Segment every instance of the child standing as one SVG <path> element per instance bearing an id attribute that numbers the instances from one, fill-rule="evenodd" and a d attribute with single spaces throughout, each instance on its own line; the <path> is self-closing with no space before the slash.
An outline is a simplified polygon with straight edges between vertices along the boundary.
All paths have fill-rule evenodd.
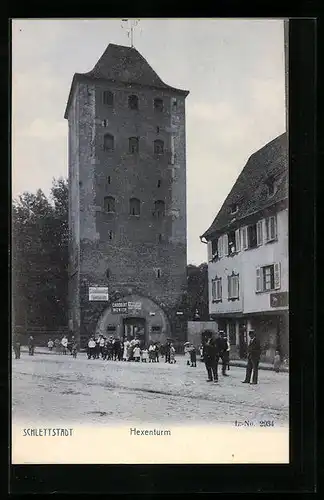
<path id="1" fill-rule="evenodd" d="M 134 351 L 133 355 L 136 362 L 139 362 L 140 360 L 140 348 L 137 344 L 136 346 L 135 344 Z"/>
<path id="2" fill-rule="evenodd" d="M 190 354 L 191 367 L 196 367 L 196 358 L 197 360 L 196 352 L 196 348 L 192 345 L 191 344 L 190 351 L 189 350 Z"/>
<path id="3" fill-rule="evenodd" d="M 49 351 L 53 351 L 52 350 L 54 346 L 54 343 L 50 338 L 47 344 Z"/>
<path id="4" fill-rule="evenodd" d="M 277 350 L 274 359 L 274 371 L 278 373 L 279 373 L 281 364 L 280 354 Z"/>
<path id="5" fill-rule="evenodd" d="M 175 349 L 172 343 L 170 346 L 170 363 L 176 363 L 175 356 Z"/>
<path id="6" fill-rule="evenodd" d="M 146 363 L 148 359 L 148 351 L 145 347 L 141 352 L 141 361 Z"/>

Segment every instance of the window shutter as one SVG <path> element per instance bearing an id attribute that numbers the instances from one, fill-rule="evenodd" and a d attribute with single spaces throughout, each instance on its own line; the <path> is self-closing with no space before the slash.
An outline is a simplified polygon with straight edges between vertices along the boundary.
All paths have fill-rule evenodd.
<path id="1" fill-rule="evenodd" d="M 257 222 L 257 245 L 259 246 L 263 244 L 263 220 L 261 220 Z"/>
<path id="2" fill-rule="evenodd" d="M 270 236 L 269 231 L 270 227 L 269 222 L 269 218 L 266 218 L 265 221 L 265 240 L 267 243 L 270 239 Z"/>
<path id="3" fill-rule="evenodd" d="M 216 296 L 215 291 L 215 287 L 216 283 L 215 280 L 212 280 L 212 299 L 215 300 Z"/>
<path id="4" fill-rule="evenodd" d="M 236 288 L 235 297 L 237 297 L 238 299 L 239 295 L 239 276 L 236 276 L 235 282 L 236 284 Z"/>
<path id="5" fill-rule="evenodd" d="M 235 243 L 236 251 L 239 252 L 241 248 L 240 241 L 240 231 L 239 229 L 235 231 Z"/>
<path id="6" fill-rule="evenodd" d="M 274 263 L 274 288 L 276 289 L 280 289 L 281 284 L 280 267 L 280 263 L 276 263 L 275 265 Z"/>
<path id="7" fill-rule="evenodd" d="M 231 298 L 231 277 L 228 276 L 228 298 Z"/>
<path id="8" fill-rule="evenodd" d="M 242 249 L 245 250 L 248 248 L 247 233 L 247 226 L 241 228 L 242 240 Z"/>
<path id="9" fill-rule="evenodd" d="M 222 297 L 222 280 L 220 277 L 219 284 L 219 297 L 218 297 L 221 301 Z"/>
<path id="10" fill-rule="evenodd" d="M 223 237 L 223 243 L 224 255 L 227 256 L 228 254 L 228 236 L 226 233 Z"/>
<path id="11" fill-rule="evenodd" d="M 262 268 L 258 267 L 256 269 L 256 292 L 260 292 L 262 290 L 261 285 L 261 269 Z"/>
<path id="12" fill-rule="evenodd" d="M 218 240 L 218 257 L 221 258 L 222 256 L 222 251 L 223 237 L 219 237 Z"/>
<path id="13" fill-rule="evenodd" d="M 272 238 L 275 239 L 277 238 L 277 220 L 276 216 L 273 216 L 272 219 Z"/>

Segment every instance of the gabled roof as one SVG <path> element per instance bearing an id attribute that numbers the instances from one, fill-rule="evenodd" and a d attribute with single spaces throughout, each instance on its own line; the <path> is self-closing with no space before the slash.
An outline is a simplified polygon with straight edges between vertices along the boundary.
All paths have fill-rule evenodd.
<path id="1" fill-rule="evenodd" d="M 105 51 L 92 70 L 86 73 L 76 73 L 73 78 L 69 97 L 64 117 L 67 118 L 67 114 L 71 99 L 74 85 L 77 80 L 82 78 L 91 79 L 103 79 L 112 82 L 119 82 L 125 84 L 132 85 L 132 84 L 166 90 L 187 96 L 189 91 L 175 88 L 163 82 L 141 54 L 135 48 L 113 44 L 109 44 Z"/>
<path id="2" fill-rule="evenodd" d="M 252 154 L 236 181 L 234 185 L 209 229 L 201 236 L 207 239 L 226 228 L 235 219 L 237 221 L 245 218 L 252 214 L 288 198 L 288 151 L 287 134 L 283 133 L 256 152 Z M 272 178 L 276 183 L 276 190 L 274 196 L 268 197 L 267 181 Z M 235 214 L 231 213 L 233 204 L 238 206 L 238 210 Z"/>

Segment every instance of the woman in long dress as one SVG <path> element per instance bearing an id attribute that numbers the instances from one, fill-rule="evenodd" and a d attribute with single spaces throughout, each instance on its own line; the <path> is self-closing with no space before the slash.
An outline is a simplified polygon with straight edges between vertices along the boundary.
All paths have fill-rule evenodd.
<path id="1" fill-rule="evenodd" d="M 128 361 L 128 357 L 129 345 L 130 344 L 129 341 L 126 340 L 124 343 L 123 350 L 123 361 Z"/>

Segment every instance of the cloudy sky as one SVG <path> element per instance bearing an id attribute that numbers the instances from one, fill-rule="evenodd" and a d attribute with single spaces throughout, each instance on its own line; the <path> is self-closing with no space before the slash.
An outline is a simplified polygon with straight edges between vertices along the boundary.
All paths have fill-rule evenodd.
<path id="1" fill-rule="evenodd" d="M 164 81 L 172 86 L 190 90 L 186 103 L 187 157 L 188 262 L 198 264 L 207 260 L 206 247 L 198 238 L 210 225 L 250 155 L 285 130 L 284 59 L 283 20 L 247 19 L 156 20 L 141 20 L 134 35 L 135 46 Z M 14 197 L 26 190 L 34 192 L 40 187 L 48 195 L 53 177 L 67 176 L 67 122 L 63 116 L 73 74 L 91 70 L 109 43 L 128 45 L 127 33 L 120 20 L 17 20 L 13 20 L 12 51 L 13 87 L 13 144 L 12 189 Z"/>

